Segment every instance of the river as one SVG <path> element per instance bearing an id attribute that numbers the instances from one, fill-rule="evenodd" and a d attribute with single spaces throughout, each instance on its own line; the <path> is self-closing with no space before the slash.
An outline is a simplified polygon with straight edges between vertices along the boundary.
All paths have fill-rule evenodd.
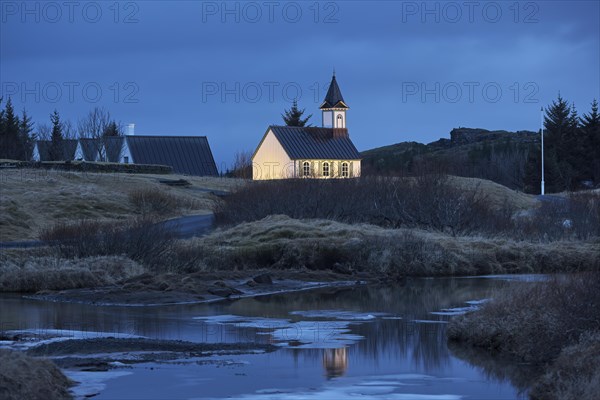
<path id="1" fill-rule="evenodd" d="M 182 340 L 196 342 L 227 343 L 251 342 L 276 344 L 277 351 L 264 353 L 217 355 L 195 360 L 164 361 L 154 360 L 104 372 L 65 371 L 69 377 L 83 383 L 74 391 L 80 395 L 97 393 L 96 399 L 197 399 L 220 398 L 260 399 L 340 399 L 358 396 L 362 399 L 422 399 L 442 400 L 465 399 L 511 399 L 524 398 L 518 388 L 500 374 L 489 372 L 497 368 L 493 359 L 485 359 L 473 364 L 449 349 L 446 338 L 447 321 L 453 316 L 474 308 L 507 285 L 518 284 L 510 277 L 413 279 L 397 286 L 368 286 L 277 295 L 212 304 L 180 305 L 157 307 L 119 307 L 37 301 L 10 294 L 0 296 L 1 331 L 24 330 L 41 332 L 61 329 L 63 334 L 83 337 L 101 332 L 158 339 Z M 519 281 L 532 278 L 520 276 Z"/>

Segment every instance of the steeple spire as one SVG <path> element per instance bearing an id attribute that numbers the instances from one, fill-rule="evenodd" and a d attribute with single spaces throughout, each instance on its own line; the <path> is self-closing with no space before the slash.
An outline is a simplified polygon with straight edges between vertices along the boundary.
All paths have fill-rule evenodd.
<path id="1" fill-rule="evenodd" d="M 327 93 L 324 101 L 320 107 L 321 109 L 330 108 L 341 108 L 346 109 L 350 108 L 345 103 L 336 79 L 335 70 L 334 70 L 332 79 Z"/>
<path id="2" fill-rule="evenodd" d="M 331 82 L 324 100 L 320 107 L 322 111 L 323 121 L 323 127 L 330 128 L 346 128 L 346 112 L 349 108 L 345 102 L 337 82 L 334 68 Z"/>

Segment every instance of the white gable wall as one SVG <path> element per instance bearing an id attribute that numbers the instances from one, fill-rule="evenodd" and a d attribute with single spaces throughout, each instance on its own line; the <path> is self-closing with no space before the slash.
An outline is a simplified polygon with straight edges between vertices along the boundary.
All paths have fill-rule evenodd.
<path id="1" fill-rule="evenodd" d="M 252 159 L 253 165 L 253 180 L 282 179 L 291 178 L 296 176 L 295 168 L 295 164 L 289 157 L 273 133 L 270 128 Z"/>
<path id="2" fill-rule="evenodd" d="M 32 155 L 32 160 L 35 161 L 40 161 L 40 156 L 39 152 L 38 145 L 39 144 L 35 143 L 33 148 Z"/>
<path id="3" fill-rule="evenodd" d="M 134 162 L 130 149 L 129 149 L 127 137 L 125 137 L 123 141 L 123 145 L 121 153 L 119 157 L 119 162 L 124 164 L 126 160 L 128 164 L 133 164 Z"/>
<path id="4" fill-rule="evenodd" d="M 77 160 L 86 161 L 84 155 L 80 141 L 78 141 L 77 146 L 75 151 L 74 160 Z"/>

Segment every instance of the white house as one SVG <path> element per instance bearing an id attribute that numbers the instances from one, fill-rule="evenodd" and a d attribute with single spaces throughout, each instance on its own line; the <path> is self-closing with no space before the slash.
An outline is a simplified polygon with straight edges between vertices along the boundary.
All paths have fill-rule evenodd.
<path id="1" fill-rule="evenodd" d="M 361 173 L 361 158 L 359 153 L 349 137 L 346 122 L 346 113 L 349 108 L 343 98 L 334 74 L 325 99 L 320 107 L 322 111 L 322 127 L 269 126 L 252 157 L 253 169 L 253 180 L 259 180 L 298 178 L 344 178 L 359 177 Z"/>

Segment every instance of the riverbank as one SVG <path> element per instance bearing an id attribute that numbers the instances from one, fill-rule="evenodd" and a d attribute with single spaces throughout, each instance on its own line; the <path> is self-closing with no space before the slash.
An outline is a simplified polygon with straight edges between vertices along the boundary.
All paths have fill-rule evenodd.
<path id="1" fill-rule="evenodd" d="M 532 365 L 538 373 L 530 383 L 530 398 L 535 400 L 542 399 L 592 399 L 600 390 L 600 273 L 592 273 L 554 277 L 542 282 L 518 286 L 502 292 L 479 310 L 453 319 L 448 326 L 448 339 L 453 342 L 482 349 L 487 352 Z"/>
<path id="2" fill-rule="evenodd" d="M 499 274 L 573 272 L 600 270 L 599 239 L 542 242 L 473 236 L 458 236 L 416 229 L 389 229 L 366 224 L 348 224 L 326 220 L 298 220 L 283 216 L 271 216 L 261 220 L 218 229 L 205 237 L 182 240 L 160 240 L 141 246 L 134 236 L 129 246 L 124 240 L 113 240 L 116 250 L 98 244 L 94 237 L 83 238 L 46 248 L 5 250 L 1 252 L 0 291 L 28 293 L 44 300 L 138 305 L 204 302 L 315 288 L 325 285 L 352 285 L 358 282 L 394 282 L 411 277 L 464 276 Z M 131 251 L 131 257 L 141 254 L 141 258 L 134 260 L 121 252 Z M 103 251 L 115 255 L 101 255 Z"/>

